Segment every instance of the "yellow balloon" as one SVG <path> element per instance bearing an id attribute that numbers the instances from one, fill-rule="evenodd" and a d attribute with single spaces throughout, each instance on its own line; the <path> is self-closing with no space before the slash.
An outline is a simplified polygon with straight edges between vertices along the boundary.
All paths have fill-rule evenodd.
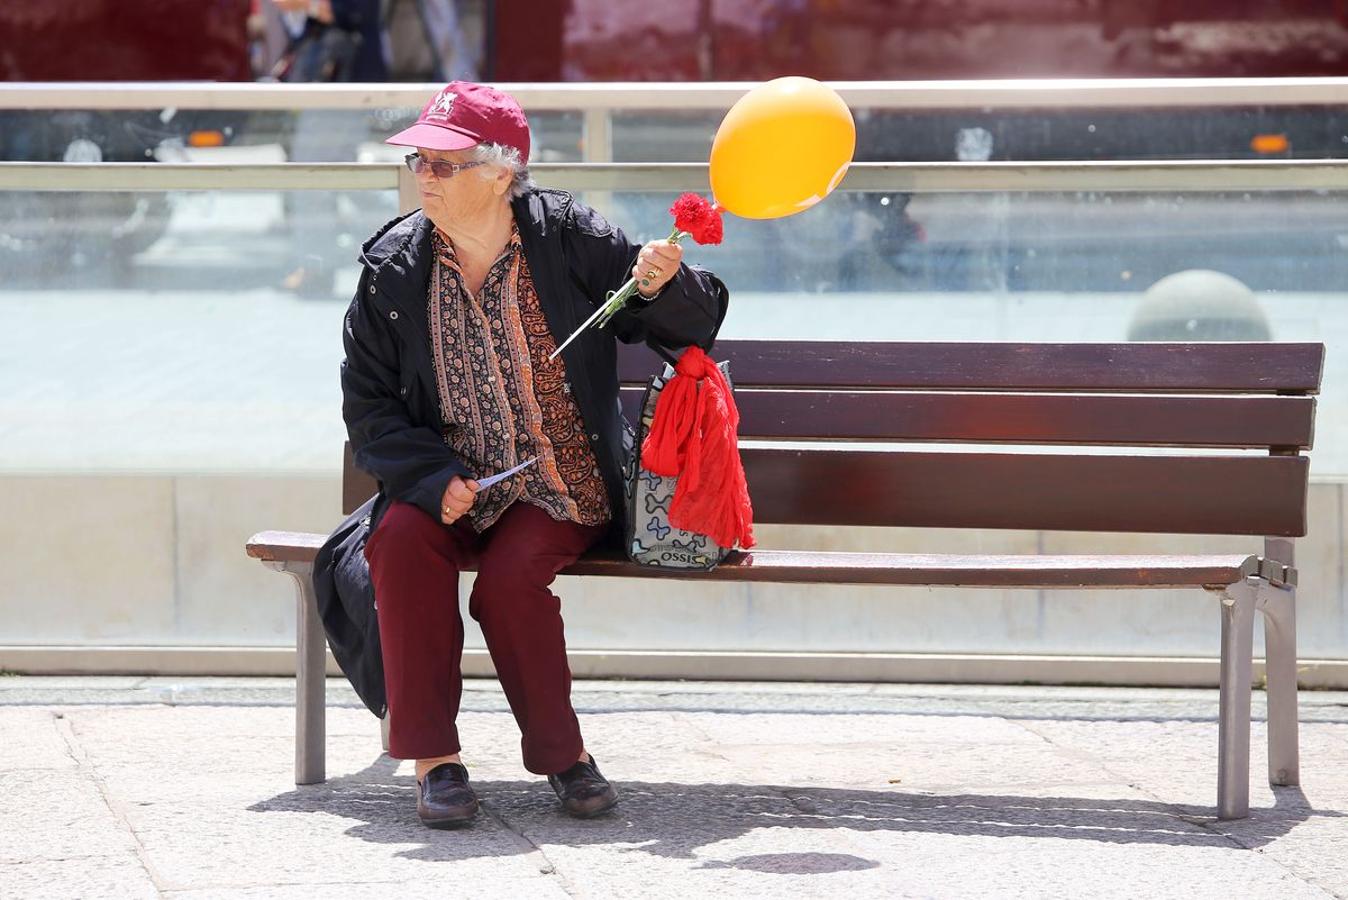
<path id="1" fill-rule="evenodd" d="M 818 203 L 841 182 L 855 150 L 855 127 L 850 110 L 836 92 L 812 78 L 793 76 L 775 79 L 758 86 L 735 103 L 718 128 L 710 155 L 710 181 L 715 202 L 733 214 L 750 219 L 778 218 L 798 213 Z"/>

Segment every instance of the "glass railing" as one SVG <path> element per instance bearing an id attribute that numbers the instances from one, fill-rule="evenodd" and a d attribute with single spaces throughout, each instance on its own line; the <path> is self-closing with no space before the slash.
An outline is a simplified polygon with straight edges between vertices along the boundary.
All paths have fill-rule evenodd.
<path id="1" fill-rule="evenodd" d="M 259 529 L 326 531 L 338 521 L 342 427 L 337 377 L 343 312 L 356 283 L 358 247 L 378 226 L 412 204 L 398 200 L 410 177 L 393 161 L 297 161 L 258 154 L 144 162 L 0 161 L 0 312 L 0 486 L 22 527 L 6 532 L 15 566 L 0 600 L 0 644 L 285 644 L 291 627 L 290 586 L 243 556 L 243 540 Z M 1166 340 L 1311 340 L 1329 347 L 1312 466 L 1311 530 L 1299 557 L 1313 585 L 1302 608 L 1305 656 L 1348 657 L 1348 620 L 1339 606 L 1341 484 L 1348 473 L 1348 161 L 1211 159 L 1179 161 L 858 162 L 834 197 L 802 215 L 770 223 L 729 218 L 723 246 L 687 246 L 687 258 L 721 274 L 733 292 L 724 338 L 1087 341 Z M 903 628 L 887 630 L 883 597 L 847 596 L 872 639 L 824 627 L 819 647 L 799 638 L 811 629 L 771 626 L 739 616 L 743 587 L 709 588 L 706 622 L 733 613 L 705 642 L 689 634 L 681 598 L 653 599 L 652 616 L 615 636 L 609 616 L 621 603 L 596 582 L 569 621 L 576 648 L 830 649 L 1210 655 L 1212 610 L 1186 596 L 1193 618 L 1160 638 L 1148 631 L 1148 609 L 1174 618 L 1175 597 L 1142 597 L 1117 633 L 1090 625 L 1097 604 L 1078 604 L 1047 617 L 1007 612 L 1018 602 L 996 592 L 964 594 L 957 628 L 944 605 L 905 604 Z M 585 92 L 536 95 L 572 142 L 572 156 L 533 166 L 540 184 L 577 191 L 639 241 L 668 234 L 670 201 L 679 191 L 709 189 L 703 162 L 589 162 L 585 134 L 607 133 L 612 157 L 624 160 L 638 114 L 609 103 L 601 126 Z M 1016 537 L 951 537 L 948 549 L 1016 552 Z M 713 106 L 639 114 L 683 116 L 703 138 Z M 58 562 L 75 546 L 95 560 L 125 560 L 111 569 Z M 940 550 L 940 538 L 895 533 L 892 546 Z M 401 88 L 393 95 L 361 98 L 389 110 L 420 92 Z M 739 93 L 715 87 L 702 96 L 726 104 Z M 1319 103 L 1338 103 L 1344 93 L 1314 87 Z M 859 530 L 857 550 L 887 543 Z M 397 117 L 378 120 L 375 137 L 399 125 Z M 853 546 L 834 534 L 829 547 Z"/>
<path id="2" fill-rule="evenodd" d="M 1348 395 L 1348 355 L 1334 352 L 1348 321 L 1348 306 L 1335 304 L 1348 280 L 1348 162 L 857 165 L 836 194 L 807 213 L 773 222 L 729 218 L 722 246 L 687 246 L 688 259 L 718 272 L 735 295 L 723 336 L 792 339 L 951 340 L 1325 340 L 1330 347 L 1313 469 L 1318 477 L 1348 477 L 1348 438 L 1337 404 Z M 397 184 L 409 178 L 400 166 L 0 164 L 0 204 L 21 213 L 0 223 L 8 276 L 0 293 L 21 326 L 4 334 L 10 360 L 36 353 L 63 367 L 69 403 L 88 404 L 81 414 L 50 417 L 29 377 L 50 388 L 49 373 L 35 358 L 15 368 L 6 398 L 8 423 L 46 419 L 48 425 L 18 428 L 3 454 L 6 467 L 89 466 L 94 448 L 111 469 L 149 459 L 155 467 L 331 470 L 337 461 L 323 446 L 341 442 L 340 421 L 300 410 L 336 410 L 335 384 L 319 363 L 336 366 L 341 311 L 355 288 L 360 243 L 399 210 Z M 102 393 L 118 391 L 118 381 L 160 380 L 175 411 L 225 388 L 175 376 L 155 379 L 195 360 L 208 338 L 228 353 L 247 346 L 254 355 L 250 371 L 226 376 L 284 383 L 286 397 L 266 401 L 291 410 L 291 429 L 263 428 L 259 437 L 290 449 L 267 453 L 220 439 L 242 429 L 252 403 L 189 421 L 170 441 L 97 431 L 101 438 L 79 437 L 91 421 L 117 422 L 121 415 Z M 639 243 L 669 233 L 669 206 L 679 190 L 707 190 L 704 165 L 537 165 L 537 180 L 594 197 L 600 209 Z M 174 321 L 186 328 L 201 324 L 200 340 L 173 340 L 129 367 L 110 357 Z M 1173 275 L 1196 272 L 1202 295 L 1178 297 L 1157 286 Z M 64 361 L 35 339 L 62 321 Z M 121 216 L 134 216 L 147 227 L 133 239 L 115 226 Z M 113 309 L 120 339 L 112 340 L 100 308 Z M 167 181 L 177 190 L 94 190 L 96 186 L 149 188 Z M 127 401 L 139 410 L 147 395 L 127 390 Z M 270 190 L 285 178 L 304 190 Z M 199 372 L 208 379 L 224 375 L 216 365 Z"/>

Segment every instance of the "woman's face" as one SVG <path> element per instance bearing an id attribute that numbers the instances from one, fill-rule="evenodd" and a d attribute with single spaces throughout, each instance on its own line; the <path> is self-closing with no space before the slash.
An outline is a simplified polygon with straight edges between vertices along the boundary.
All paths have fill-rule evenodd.
<path id="1" fill-rule="evenodd" d="M 511 181 L 510 170 L 497 166 L 484 165 L 458 171 L 449 177 L 438 177 L 427 167 L 416 175 L 422 206 L 428 218 L 441 227 L 471 225 L 503 203 Z M 470 161 L 471 150 L 447 151 L 417 148 L 417 153 L 423 160 L 462 164 Z"/>

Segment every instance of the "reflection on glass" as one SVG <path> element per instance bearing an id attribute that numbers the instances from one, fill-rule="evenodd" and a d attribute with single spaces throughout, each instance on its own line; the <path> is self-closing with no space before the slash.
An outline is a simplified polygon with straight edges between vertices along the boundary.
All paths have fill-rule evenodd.
<path id="1" fill-rule="evenodd" d="M 1036 291 L 1041 292 L 1140 291 L 1162 277 L 1182 269 L 1201 268 L 1226 272 L 1257 291 L 1333 291 L 1348 282 L 1348 215 L 1339 196 L 1320 192 L 1208 193 L 1174 194 L 1077 192 L 1070 194 L 1031 193 L 927 194 L 839 191 L 805 213 L 779 220 L 755 221 L 726 216 L 726 242 L 720 247 L 696 248 L 696 253 L 743 290 L 902 292 Z M 668 233 L 668 208 L 677 193 L 615 193 L 606 211 L 632 236 L 646 241 Z"/>
<path id="2" fill-rule="evenodd" d="M 894 162 L 1247 159 L 1315 159 L 1348 157 L 1348 129 L 1334 124 L 1348 121 L 1348 109 L 1319 106 L 1117 110 L 936 110 L 918 111 L 853 107 L 857 131 L 856 160 Z M 612 113 L 613 159 L 628 162 L 706 162 L 722 111 L 623 110 Z"/>
<path id="3" fill-rule="evenodd" d="M 617 162 L 707 162 L 715 132 L 724 115 L 724 111 L 615 111 L 611 118 L 613 159 Z"/>
<path id="4" fill-rule="evenodd" d="M 361 243 L 373 230 L 397 214 L 396 196 L 390 191 L 278 192 L 6 192 L 3 206 L 19 214 L 0 218 L 0 259 L 9 278 L 7 288 L 49 290 L 70 288 L 197 291 L 208 287 L 255 288 L 274 286 L 317 298 L 347 294 L 355 257 Z"/>
<path id="5" fill-rule="evenodd" d="M 0 356 L 5 362 L 3 466 L 9 469 L 45 471 L 240 471 L 253 469 L 330 472 L 340 461 L 333 449 L 342 439 L 337 382 L 342 315 L 356 288 L 359 245 L 397 211 L 393 192 L 344 192 L 334 195 L 331 209 L 306 209 L 297 191 L 285 194 L 209 192 L 149 195 L 168 210 L 159 238 L 140 252 L 127 254 L 120 238 L 97 222 L 78 230 L 67 220 L 34 221 L 34 233 L 48 229 L 48 237 L 21 268 L 9 268 L 0 295 L 9 325 L 0 337 Z M 111 194 L 24 195 L 65 198 L 95 207 Z M 0 200 L 7 205 L 20 198 L 7 193 Z"/>
<path id="6" fill-rule="evenodd" d="M 387 108 L 226 111 L 178 109 L 152 110 L 0 110 L 0 160 L 54 162 L 228 162 L 232 163 L 321 162 L 397 162 L 404 151 L 383 143 L 384 139 L 416 121 L 420 106 Z M 581 160 L 583 116 L 575 111 L 529 111 L 534 162 L 568 162 Z"/>

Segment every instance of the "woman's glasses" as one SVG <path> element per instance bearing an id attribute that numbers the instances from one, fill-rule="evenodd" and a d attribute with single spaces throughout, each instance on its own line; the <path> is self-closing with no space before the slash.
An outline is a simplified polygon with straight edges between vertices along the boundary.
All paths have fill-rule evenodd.
<path id="1" fill-rule="evenodd" d="M 446 161 L 426 160 L 416 153 L 410 153 L 404 157 L 404 161 L 410 171 L 417 175 L 429 170 L 434 177 L 441 179 L 447 179 L 452 177 L 460 171 L 482 165 L 484 161 L 475 161 L 464 163 L 454 163 Z"/>

